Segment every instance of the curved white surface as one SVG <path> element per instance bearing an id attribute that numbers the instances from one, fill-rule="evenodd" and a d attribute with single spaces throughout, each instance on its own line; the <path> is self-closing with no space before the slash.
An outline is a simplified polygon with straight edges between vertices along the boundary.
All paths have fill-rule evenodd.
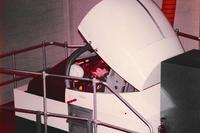
<path id="1" fill-rule="evenodd" d="M 134 131 L 136 131 L 142 133 L 149 133 L 149 130 L 145 124 L 132 112 L 115 96 L 113 94 L 97 93 L 97 119 L 104 122 L 128 129 Z M 145 90 L 141 92 L 129 93 L 125 93 L 119 94 L 136 110 L 152 125 L 154 133 L 155 132 L 156 133 L 158 129 L 157 129 L 160 124 L 160 84 L 159 84 L 149 89 Z M 65 96 L 65 101 L 68 101 L 73 99 L 77 99 L 77 101 L 73 102 L 74 105 L 86 108 L 93 110 L 93 93 L 80 92 L 72 90 L 66 89 Z M 122 132 L 112 129 L 101 126 L 98 126 L 98 132 L 103 133 L 122 133 Z"/>
<path id="2" fill-rule="evenodd" d="M 174 56 L 183 52 L 178 40 L 173 30 L 162 13 L 156 5 L 150 0 L 140 0 L 140 2 L 137 0 L 104 0 L 96 5 L 84 18 L 79 26 L 80 31 L 88 42 L 91 41 L 91 45 L 110 67 L 114 70 L 127 81 L 135 87 L 140 91 L 157 83 L 160 82 L 160 68 L 159 66 L 161 61 L 173 56 Z"/>
<path id="3" fill-rule="evenodd" d="M 97 119 L 104 122 L 117 126 L 142 133 L 150 133 L 146 125 L 132 112 L 121 102 L 113 94 L 97 93 Z M 154 132 L 157 132 L 157 129 L 160 124 L 160 83 L 150 89 L 145 90 L 141 92 L 129 93 L 124 93 L 120 94 L 123 98 L 147 120 L 152 126 Z M 22 90 L 27 90 L 27 85 L 14 89 L 15 108 L 19 108 L 23 109 L 43 111 L 43 97 L 28 93 Z M 74 99 L 78 99 L 71 104 L 82 107 L 93 110 L 93 93 L 89 93 L 72 90 L 66 88 L 65 96 L 65 100 L 68 101 Z M 53 113 L 68 115 L 68 104 L 47 98 L 47 111 Z M 48 125 L 62 130 L 69 131 L 68 124 L 65 118 L 60 118 L 48 117 Z M 122 133 L 122 132 L 102 126 L 98 126 L 97 130 L 100 133 Z M 20 113 L 16 112 L 16 116 L 18 116 L 29 120 L 36 121 L 34 114 Z M 27 100 L 30 104 L 27 104 Z M 56 104 L 56 109 L 55 107 Z"/>

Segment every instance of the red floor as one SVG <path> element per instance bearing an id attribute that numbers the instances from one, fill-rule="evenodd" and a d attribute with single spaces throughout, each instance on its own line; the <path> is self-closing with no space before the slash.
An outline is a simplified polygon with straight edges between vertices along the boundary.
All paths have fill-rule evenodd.
<path id="1" fill-rule="evenodd" d="M 0 106 L 0 133 L 15 133 L 15 117 L 14 112 L 6 110 L 2 110 L 2 107 L 14 107 L 14 105 L 12 101 L 11 103 L 10 103 L 3 105 Z"/>

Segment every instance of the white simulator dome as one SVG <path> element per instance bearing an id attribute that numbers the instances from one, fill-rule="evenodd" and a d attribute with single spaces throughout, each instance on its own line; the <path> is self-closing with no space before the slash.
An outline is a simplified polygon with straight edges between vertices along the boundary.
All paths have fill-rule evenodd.
<path id="1" fill-rule="evenodd" d="M 79 30 L 88 42 L 91 42 L 91 46 L 96 50 L 97 54 L 101 56 L 107 64 L 128 82 L 141 91 L 142 90 L 152 86 L 160 82 L 160 62 L 166 59 L 174 56 L 183 52 L 182 48 L 171 26 L 160 10 L 155 4 L 152 0 L 103 0 L 92 9 L 85 17 L 82 21 L 79 26 Z"/>

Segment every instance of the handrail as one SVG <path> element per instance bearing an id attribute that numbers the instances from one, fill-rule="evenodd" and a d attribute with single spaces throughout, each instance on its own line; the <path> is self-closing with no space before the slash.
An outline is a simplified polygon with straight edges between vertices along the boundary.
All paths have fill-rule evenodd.
<path id="1" fill-rule="evenodd" d="M 43 46 L 47 47 L 45 46 L 52 46 L 52 45 L 61 47 L 65 48 L 63 47 L 72 48 L 79 48 L 85 45 L 86 44 L 68 44 L 56 42 L 47 42 L 40 44 L 26 48 L 19 50 L 11 52 L 6 53 L 4 54 L 0 54 L 0 59 L 4 57 L 11 56 L 14 54 L 16 54 L 14 55 L 26 52 L 40 48 L 44 47 Z"/>
<path id="2" fill-rule="evenodd" d="M 43 74 L 41 72 L 29 71 L 23 70 L 13 69 L 0 67 L 0 73 L 14 74 L 18 75 L 22 75 L 26 76 L 24 75 L 35 76 L 39 76 Z"/>
<path id="3" fill-rule="evenodd" d="M 0 87 L 6 85 L 10 84 L 14 82 L 20 81 L 30 77 L 32 76 L 30 76 L 26 75 L 28 76 L 17 77 L 13 79 L 4 81 L 2 82 L 0 82 Z"/>
<path id="4" fill-rule="evenodd" d="M 49 117 L 53 117 L 62 118 L 71 119 L 85 121 L 90 121 L 91 123 L 95 123 L 96 122 L 94 120 L 88 118 L 80 117 L 73 116 L 61 114 L 48 112 L 47 115 Z M 36 114 L 40 113 L 42 115 L 44 115 L 44 112 L 40 111 L 31 110 L 18 108 L 4 107 L 0 107 L 0 110 L 15 111 L 15 112 L 26 113 L 38 115 Z M 121 131 L 128 133 L 137 133 L 139 132 L 132 131 L 124 128 L 118 127 L 120 126 L 111 125 L 111 124 L 100 121 L 97 121 L 97 123 L 96 121 L 97 125 L 105 126 L 106 127 L 115 129 Z"/>
<path id="5" fill-rule="evenodd" d="M 16 74 L 21 77 L 16 77 L 12 79 L 1 82 L 0 83 L 0 87 L 6 85 L 7 85 L 11 83 L 23 80 L 29 78 L 34 78 L 35 76 L 35 75 L 20 73 Z M 18 72 L 11 71 L 7 71 L 10 69 L 4 70 L 4 69 L 0 67 L 0 74 L 13 75 L 17 73 Z M 41 72 L 44 70 L 41 70 L 37 72 Z"/>
<path id="6" fill-rule="evenodd" d="M 175 33 L 176 32 L 178 36 L 180 36 L 194 40 L 199 41 L 200 41 L 200 37 L 189 34 L 181 32 L 177 29 L 175 29 Z"/>
<path id="7" fill-rule="evenodd" d="M 69 76 L 63 75 L 49 74 L 44 72 L 42 73 L 31 71 L 18 70 L 14 69 L 4 68 L 0 68 L 1 71 L 4 71 L 12 73 L 16 73 L 16 75 L 18 74 L 33 75 L 33 76 L 36 75 L 40 75 L 40 76 L 45 74 L 45 77 L 48 76 L 60 78 L 71 79 L 84 81 L 88 81 L 94 83 L 95 81 L 95 85 L 97 83 L 99 83 L 107 87 L 118 99 L 134 113 L 149 129 L 150 131 L 150 133 L 153 133 L 153 129 L 150 123 L 136 110 L 122 97 L 117 93 L 113 90 L 111 89 L 107 83 L 96 79 L 84 78 Z M 98 124 L 97 120 L 94 120 L 95 124 Z M 48 116 L 48 113 L 47 112 L 43 113 L 47 116 Z M 44 89 L 46 89 L 46 86 L 44 86 Z M 46 99 L 46 97 L 43 98 Z M 44 81 L 43 83 L 45 83 Z"/>
<path id="8" fill-rule="evenodd" d="M 99 121 L 97 121 L 97 125 L 106 126 L 104 127 L 112 128 L 117 130 L 122 131 L 126 133 L 137 133 L 139 132 L 128 130 L 127 129 L 116 126 L 112 125 L 111 124 Z"/>
<path id="9" fill-rule="evenodd" d="M 133 105 L 131 105 L 121 96 L 112 89 L 111 89 L 107 83 L 105 82 L 99 81 L 99 83 L 100 83 L 107 87 L 109 90 L 110 91 L 125 105 L 140 119 L 149 129 L 150 133 L 153 133 L 153 129 L 151 125 L 138 111 L 131 106 Z"/>
<path id="10" fill-rule="evenodd" d="M 43 56 L 43 69 L 47 68 L 46 67 L 46 54 L 45 47 L 50 46 L 56 46 L 65 48 L 65 52 L 67 55 L 67 48 L 71 48 L 71 49 L 75 48 L 79 48 L 84 46 L 86 44 L 68 44 L 67 42 L 63 43 L 55 42 L 42 42 L 42 43 L 37 45 L 22 49 L 6 53 L 2 54 L 0 54 L 0 59 L 7 57 L 12 56 L 12 68 L 15 69 L 16 69 L 16 64 L 15 59 L 16 55 L 30 51 L 37 49 L 42 48 Z M 17 87 L 17 81 L 18 81 L 31 77 L 31 76 L 24 75 L 26 76 L 23 75 L 23 74 L 19 76 L 23 76 L 21 77 L 17 77 L 16 78 L 15 73 L 10 73 L 10 75 L 13 75 L 13 79 L 12 80 L 8 80 L 1 82 L 0 83 L 0 87 L 6 85 L 13 83 L 16 83 L 14 84 L 15 86 L 13 87 Z M 9 73 L 3 72 L 0 70 L 0 73 L 7 74 Z"/>

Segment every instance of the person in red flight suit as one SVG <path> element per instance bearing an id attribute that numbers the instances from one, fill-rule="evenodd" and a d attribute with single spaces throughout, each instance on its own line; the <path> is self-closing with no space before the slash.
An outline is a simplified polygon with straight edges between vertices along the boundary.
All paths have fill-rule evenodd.
<path id="1" fill-rule="evenodd" d="M 84 72 L 84 77 L 89 78 L 96 78 L 100 80 L 105 81 L 106 79 L 106 77 L 109 72 L 110 68 L 99 56 L 94 56 L 96 57 L 92 57 L 89 59 L 87 59 L 83 61 L 80 61 L 78 64 L 83 68 Z M 75 87 L 79 89 L 78 90 L 86 92 L 93 92 L 93 87 L 91 82 L 77 82 L 75 86 L 77 86 Z M 100 84 L 97 84 L 97 92 L 103 92 L 105 88 L 105 87 Z"/>

